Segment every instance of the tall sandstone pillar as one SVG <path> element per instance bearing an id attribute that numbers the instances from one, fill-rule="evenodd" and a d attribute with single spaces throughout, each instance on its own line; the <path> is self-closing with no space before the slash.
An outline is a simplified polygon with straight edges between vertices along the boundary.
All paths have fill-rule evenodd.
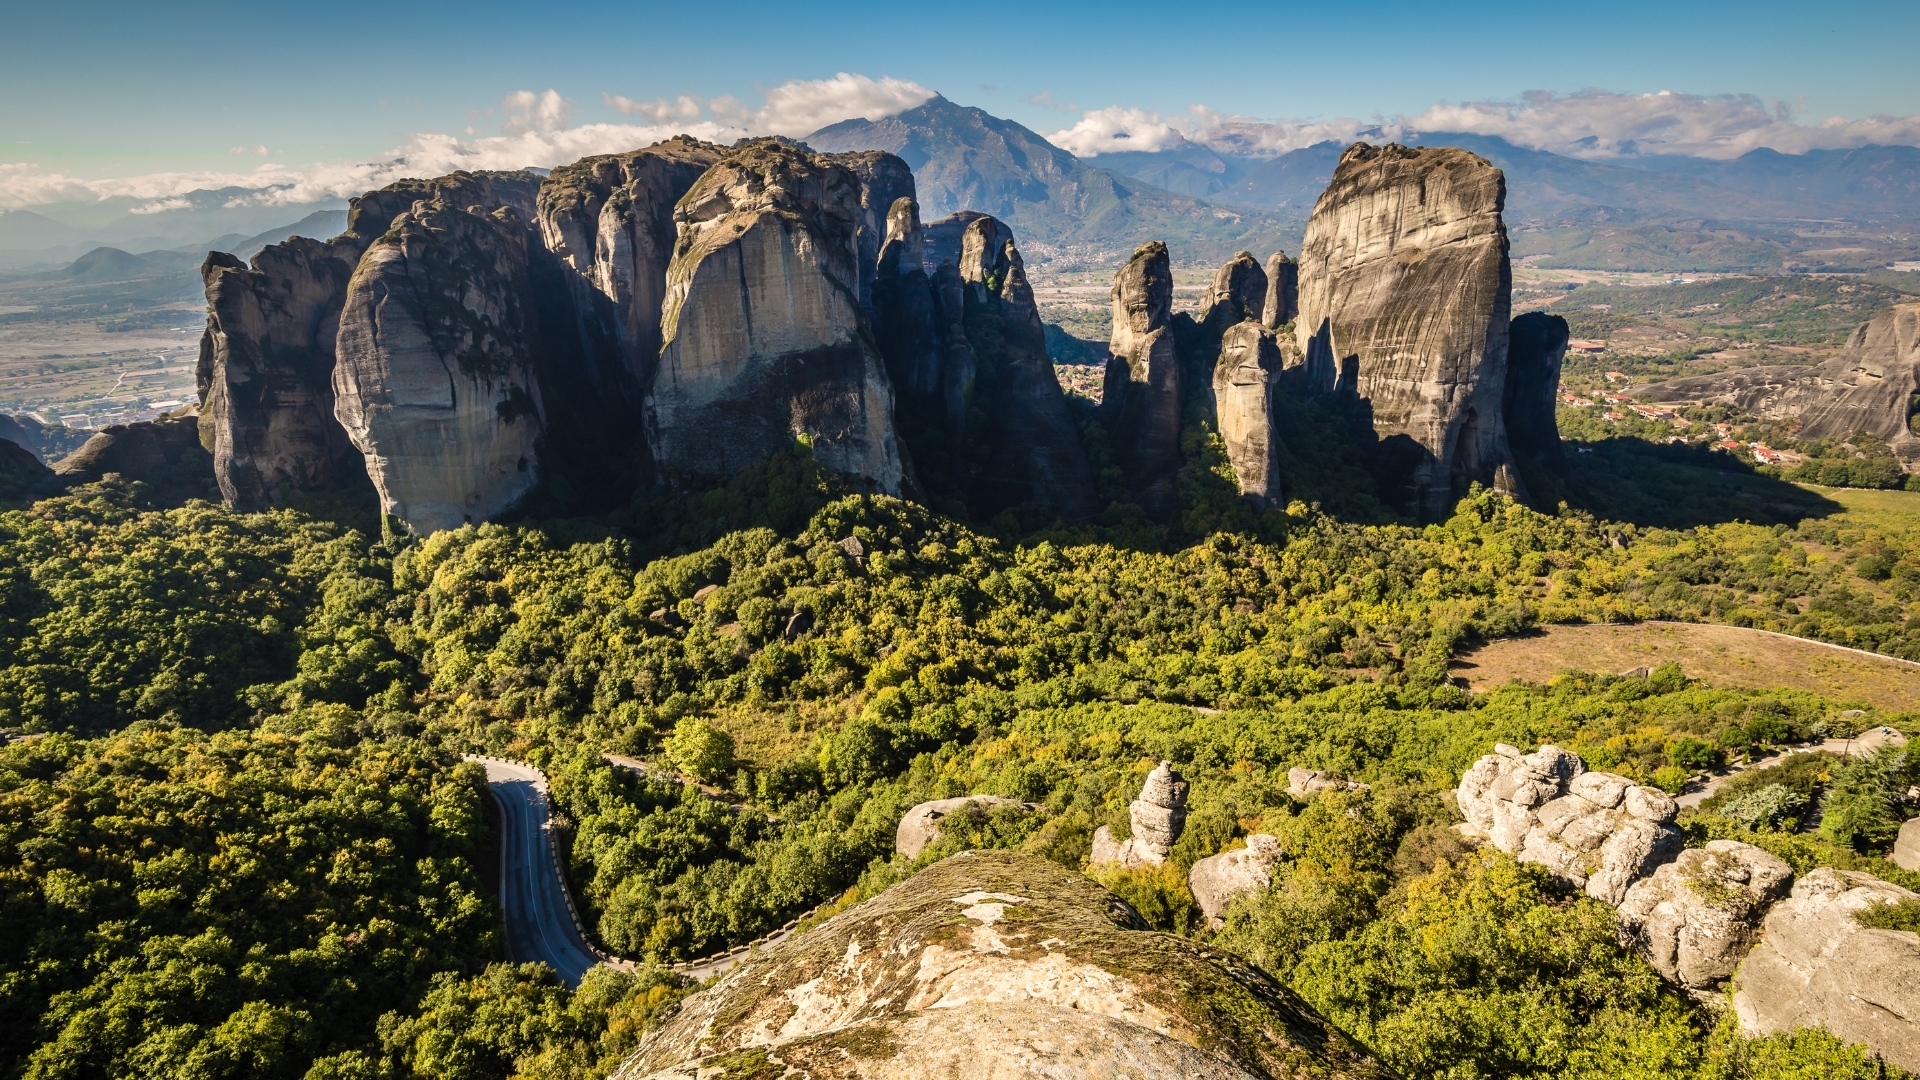
<path id="1" fill-rule="evenodd" d="M 1175 478 L 1181 464 L 1179 445 L 1181 418 L 1180 365 L 1172 328 L 1172 281 L 1168 250 L 1164 242 L 1152 241 L 1139 247 L 1116 277 L 1111 291 L 1112 329 L 1102 408 L 1107 417 L 1111 440 L 1129 484 L 1143 508 L 1161 521 L 1170 518 L 1176 507 Z"/>
<path id="2" fill-rule="evenodd" d="M 1300 261 L 1300 315 L 1295 324 L 1299 345 L 1306 356 L 1310 390 L 1353 393 L 1365 404 L 1376 436 L 1407 463 L 1406 503 L 1422 518 L 1439 519 L 1451 510 L 1455 481 L 1477 481 L 1519 495 L 1503 420 L 1511 284 L 1507 235 L 1501 216 L 1505 194 L 1503 174 L 1484 159 L 1460 149 L 1356 145 L 1346 149 L 1310 220 Z"/>

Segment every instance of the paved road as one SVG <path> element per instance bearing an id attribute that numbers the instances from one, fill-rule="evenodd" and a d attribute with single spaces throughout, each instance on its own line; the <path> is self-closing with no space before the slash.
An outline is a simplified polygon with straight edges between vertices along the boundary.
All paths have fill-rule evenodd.
<path id="1" fill-rule="evenodd" d="M 574 919 L 550 839 L 551 824 L 544 776 L 532 767 L 491 759 L 468 757 L 484 765 L 489 785 L 502 813 L 501 899 L 509 954 L 515 962 L 546 961 L 570 987 L 577 987 L 585 972 L 601 961 L 581 937 Z"/>

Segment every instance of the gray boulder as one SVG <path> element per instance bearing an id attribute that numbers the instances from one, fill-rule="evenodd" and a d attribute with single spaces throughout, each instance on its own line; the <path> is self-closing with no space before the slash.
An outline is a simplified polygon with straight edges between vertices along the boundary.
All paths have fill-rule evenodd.
<path id="1" fill-rule="evenodd" d="M 1863 1043 L 1891 1063 L 1909 1070 L 1920 1070 L 1920 934 L 1866 927 L 1855 916 L 1872 906 L 1916 898 L 1913 892 L 1863 873 L 1819 868 L 1799 879 L 1788 898 L 1774 905 L 1764 921 L 1763 938 L 1733 978 L 1733 1004 L 1743 1030 L 1752 1035 L 1772 1034 L 1821 1025 L 1848 1042 Z"/>
<path id="2" fill-rule="evenodd" d="M 1269 887 L 1272 869 L 1284 855 L 1277 838 L 1264 834 L 1251 834 L 1246 839 L 1246 846 L 1201 859 L 1193 865 L 1189 875 L 1190 890 L 1206 918 L 1216 927 L 1222 924 L 1225 911 L 1231 898 L 1243 892 Z"/>
<path id="3" fill-rule="evenodd" d="M 1297 799 L 1309 799 L 1323 790 L 1368 790 L 1370 786 L 1356 781 L 1335 779 L 1318 770 L 1296 767 L 1288 770 L 1288 794 Z"/>
<path id="4" fill-rule="evenodd" d="M 1093 864 L 1114 863 L 1130 866 L 1162 864 L 1183 830 L 1188 783 L 1163 760 L 1147 777 L 1140 795 L 1129 804 L 1131 835 L 1127 841 L 1115 841 L 1108 826 L 1102 826 L 1095 832 L 1090 859 Z"/>
<path id="5" fill-rule="evenodd" d="M 1904 823 L 1898 835 L 1890 857 L 1895 864 L 1906 870 L 1920 872 L 1920 818 L 1914 818 Z"/>
<path id="6" fill-rule="evenodd" d="M 1760 923 L 1769 906 L 1787 894 L 1794 877 L 1788 864 L 1758 847 L 1719 839 L 1700 849 L 1690 849 L 1631 886 L 1618 912 L 1624 939 L 1666 979 L 1689 989 L 1708 989 L 1733 973 L 1759 935 Z"/>
<path id="7" fill-rule="evenodd" d="M 943 831 L 941 823 L 945 818 L 964 807 L 975 806 L 985 809 L 1001 806 L 1020 806 L 1029 810 L 1041 809 L 1037 804 L 1023 803 L 1004 797 L 992 795 L 972 795 L 962 797 L 929 801 L 914 806 L 903 817 L 896 829 L 896 852 L 911 858 L 916 857 L 930 844 L 939 838 Z"/>

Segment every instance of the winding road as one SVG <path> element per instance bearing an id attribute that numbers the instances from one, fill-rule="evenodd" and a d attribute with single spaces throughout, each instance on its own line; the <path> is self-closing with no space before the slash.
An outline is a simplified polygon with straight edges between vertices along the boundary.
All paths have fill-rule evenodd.
<path id="1" fill-rule="evenodd" d="M 556 856 L 545 778 L 537 769 L 516 763 L 468 755 L 467 759 L 482 764 L 501 815 L 500 903 L 503 911 L 508 951 L 514 962 L 546 961 L 570 988 L 576 988 L 587 971 L 604 960 L 583 939 Z"/>

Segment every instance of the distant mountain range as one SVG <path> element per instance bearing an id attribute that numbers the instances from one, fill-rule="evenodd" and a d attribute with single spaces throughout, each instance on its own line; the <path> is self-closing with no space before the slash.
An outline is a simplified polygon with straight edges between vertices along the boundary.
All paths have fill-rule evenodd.
<path id="1" fill-rule="evenodd" d="M 344 229 L 346 201 L 337 199 L 313 204 L 255 206 L 233 205 L 252 192 L 231 187 L 217 191 L 197 191 L 181 197 L 178 207 L 151 212 L 135 212 L 142 203 L 122 197 L 92 203 L 70 203 L 0 212 L 0 266 L 62 264 L 103 245 L 135 253 L 166 250 L 196 255 L 196 263 L 209 249 L 235 251 L 265 236 L 273 236 L 252 249 L 294 234 L 328 236 Z"/>

